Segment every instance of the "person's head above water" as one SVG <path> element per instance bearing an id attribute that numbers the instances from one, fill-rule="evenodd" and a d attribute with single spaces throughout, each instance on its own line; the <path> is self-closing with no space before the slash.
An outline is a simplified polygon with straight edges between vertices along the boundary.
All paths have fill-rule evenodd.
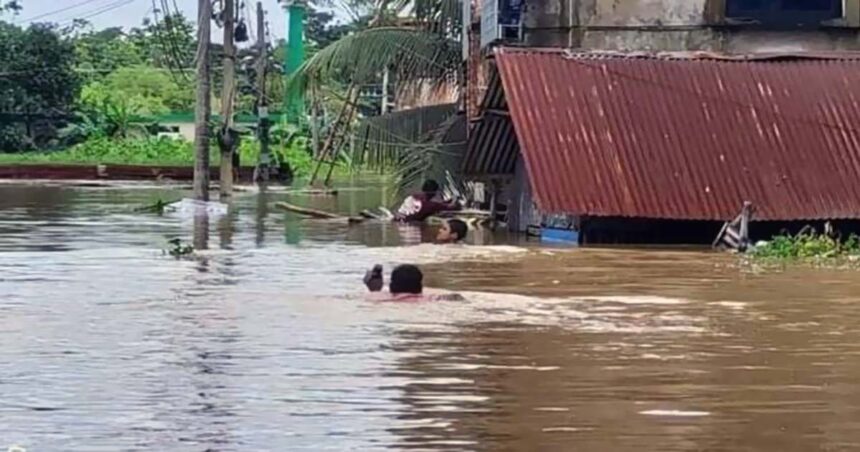
<path id="1" fill-rule="evenodd" d="M 440 188 L 439 184 L 433 179 L 428 179 L 423 183 L 421 191 L 430 197 L 435 196 L 439 192 Z"/>
<path id="2" fill-rule="evenodd" d="M 457 219 L 452 219 L 443 223 L 437 234 L 436 242 L 441 243 L 455 243 L 463 240 L 466 238 L 468 231 L 468 226 L 464 221 Z"/>
<path id="3" fill-rule="evenodd" d="M 391 273 L 389 289 L 391 294 L 395 295 L 402 294 L 411 294 L 420 295 L 423 291 L 423 275 L 420 269 L 413 265 L 406 264 L 396 267 Z"/>

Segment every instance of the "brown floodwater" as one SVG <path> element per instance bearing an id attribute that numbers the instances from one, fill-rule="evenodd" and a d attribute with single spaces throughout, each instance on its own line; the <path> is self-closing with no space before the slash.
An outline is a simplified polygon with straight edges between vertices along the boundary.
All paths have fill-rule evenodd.
<path id="1" fill-rule="evenodd" d="M 30 451 L 162 450 L 169 451 L 323 450 L 632 451 L 860 451 L 860 275 L 854 271 L 801 268 L 764 270 L 739 263 L 735 257 L 695 249 L 580 249 L 549 247 L 484 230 L 463 247 L 425 244 L 434 231 L 379 223 L 350 226 L 337 222 L 301 219 L 273 208 L 274 201 L 283 200 L 351 214 L 391 196 L 372 182 L 345 187 L 336 198 L 277 192 L 240 192 L 227 217 L 203 219 L 135 212 L 133 207 L 186 194 L 180 188 L 167 186 L 80 187 L 43 183 L 0 185 L 0 450 L 16 444 Z M 390 267 L 403 261 L 421 264 L 434 291 L 459 291 L 465 300 L 416 303 L 379 303 L 366 298 L 360 276 L 374 262 Z M 196 257 L 177 260 L 162 253 L 173 236 L 198 245 Z"/>

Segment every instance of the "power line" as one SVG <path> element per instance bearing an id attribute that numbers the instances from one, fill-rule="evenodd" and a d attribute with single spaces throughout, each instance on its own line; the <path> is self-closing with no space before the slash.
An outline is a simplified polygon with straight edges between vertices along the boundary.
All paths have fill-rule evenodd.
<path id="1" fill-rule="evenodd" d="M 161 44 L 162 49 L 166 55 L 165 62 L 175 83 L 179 83 L 179 77 L 187 82 L 189 79 L 184 69 L 184 64 L 178 51 L 178 46 L 175 41 L 175 36 L 171 33 L 169 5 L 163 0 L 161 2 L 163 10 L 164 19 L 160 22 L 164 24 L 167 32 L 170 36 L 166 38 L 158 29 L 159 22 L 158 15 L 158 9 L 156 4 L 156 0 L 152 0 L 152 9 L 154 21 L 152 29 L 157 41 Z"/>
<path id="2" fill-rule="evenodd" d="M 86 20 L 117 9 L 130 4 L 137 0 L 119 0 L 119 1 L 106 5 L 102 5 L 101 9 L 97 9 L 91 10 L 85 13 L 82 16 L 70 19 L 60 23 L 60 26 L 68 25 L 78 20 Z"/>
<path id="3" fill-rule="evenodd" d="M 100 0 L 85 0 L 85 1 L 74 4 L 57 10 L 51 11 L 34 16 L 24 19 L 19 20 L 14 23 L 18 24 L 28 22 L 29 22 L 51 16 L 60 13 L 74 9 Z"/>

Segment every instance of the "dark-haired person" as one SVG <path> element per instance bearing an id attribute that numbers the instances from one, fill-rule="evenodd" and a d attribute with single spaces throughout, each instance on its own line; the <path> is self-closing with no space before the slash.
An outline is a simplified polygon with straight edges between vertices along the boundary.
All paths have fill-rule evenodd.
<path id="1" fill-rule="evenodd" d="M 410 195 L 405 199 L 394 216 L 395 221 L 410 222 L 422 222 L 431 216 L 446 211 L 453 211 L 460 210 L 461 206 L 455 202 L 444 202 L 440 196 L 440 185 L 434 180 L 430 179 L 425 181 L 422 187 L 421 192 Z"/>
<path id="2" fill-rule="evenodd" d="M 393 300 L 398 300 L 416 298 L 421 297 L 423 290 L 423 274 L 417 266 L 409 264 L 406 264 L 395 267 L 390 276 L 389 292 Z M 368 271 L 364 279 L 364 283 L 371 292 L 380 292 L 384 284 L 382 265 L 376 265 L 372 270 Z"/>
<path id="3" fill-rule="evenodd" d="M 437 233 L 436 239 L 436 243 L 445 244 L 458 243 L 465 239 L 468 233 L 468 226 L 464 221 L 457 219 L 451 219 L 444 222 Z"/>
<path id="4" fill-rule="evenodd" d="M 463 301 L 464 299 L 461 295 L 454 293 L 438 293 L 430 295 L 424 295 L 423 274 L 417 266 L 408 264 L 398 266 L 392 271 L 388 294 L 376 299 L 375 301 Z M 364 281 L 368 289 L 372 292 L 381 292 L 384 282 L 381 265 L 376 265 L 373 269 L 367 272 Z"/>
<path id="5" fill-rule="evenodd" d="M 404 264 L 395 267 L 391 274 L 389 288 L 389 292 L 396 297 L 400 297 L 421 296 L 423 292 L 423 274 L 417 266 L 409 264 Z"/>

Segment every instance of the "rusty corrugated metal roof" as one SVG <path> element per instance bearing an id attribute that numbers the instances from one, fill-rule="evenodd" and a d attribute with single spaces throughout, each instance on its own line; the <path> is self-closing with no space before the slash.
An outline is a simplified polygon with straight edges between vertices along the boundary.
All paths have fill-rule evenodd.
<path id="1" fill-rule="evenodd" d="M 603 54 L 504 48 L 497 50 L 495 57 L 511 116 L 538 206 L 546 212 L 567 212 L 586 215 L 708 220 L 727 220 L 736 216 L 745 200 L 755 204 L 755 220 L 795 220 L 860 218 L 860 133 L 856 125 L 860 117 L 860 61 L 844 53 L 835 58 L 794 56 L 762 60 L 735 58 L 667 58 L 637 54 L 635 58 Z"/>

